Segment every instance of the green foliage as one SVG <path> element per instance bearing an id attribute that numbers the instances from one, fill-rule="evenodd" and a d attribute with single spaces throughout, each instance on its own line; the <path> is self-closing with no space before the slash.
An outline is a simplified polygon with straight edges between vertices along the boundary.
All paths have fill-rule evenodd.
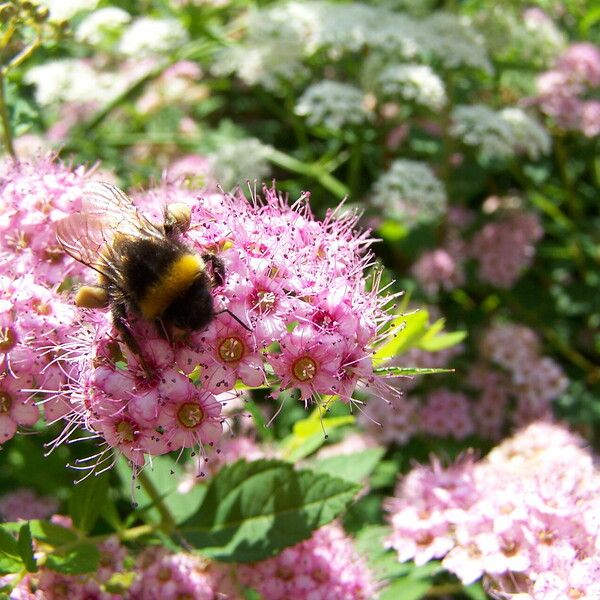
<path id="1" fill-rule="evenodd" d="M 70 514 L 72 518 L 74 527 L 85 533 L 92 530 L 106 502 L 109 488 L 109 476 L 107 472 L 101 475 L 89 477 L 74 487 L 71 495 L 69 501 Z"/>
<path id="2" fill-rule="evenodd" d="M 209 557 L 228 562 L 251 562 L 272 556 L 284 548 L 308 538 L 313 530 L 331 521 L 343 511 L 359 489 L 355 484 L 326 474 L 305 470 L 296 471 L 289 463 L 273 460 L 261 460 L 249 463 L 243 460 L 225 467 L 212 479 L 203 502 L 195 515 L 182 524 L 179 531 L 191 544 Z"/>

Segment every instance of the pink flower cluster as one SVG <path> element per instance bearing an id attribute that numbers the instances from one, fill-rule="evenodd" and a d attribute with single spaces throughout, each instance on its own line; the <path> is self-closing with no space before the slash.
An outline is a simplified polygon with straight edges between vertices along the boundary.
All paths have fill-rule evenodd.
<path id="1" fill-rule="evenodd" d="M 449 291 L 463 284 L 465 280 L 464 270 L 459 259 L 445 248 L 439 248 L 423 253 L 412 267 L 412 273 L 419 283 L 422 289 L 428 294 L 435 294 L 441 289 Z"/>
<path id="2" fill-rule="evenodd" d="M 157 455 L 180 449 L 215 444 L 222 435 L 222 404 L 235 397 L 237 381 L 251 387 L 274 387 L 273 397 L 286 389 L 296 389 L 305 404 L 322 395 L 336 395 L 349 403 L 357 386 L 380 394 L 388 385 L 373 372 L 371 357 L 380 326 L 390 318 L 385 310 L 391 298 L 381 295 L 377 275 L 369 289 L 363 272 L 371 263 L 368 234 L 355 232 L 356 215 L 329 212 L 324 221 L 317 221 L 309 210 L 307 193 L 291 206 L 273 189 L 264 189 L 264 198 L 210 193 L 201 197 L 189 189 L 166 185 L 135 199 L 146 215 L 157 217 L 166 203 L 185 202 L 191 209 L 191 225 L 182 238 L 197 253 L 214 252 L 226 263 L 226 282 L 213 292 L 217 316 L 205 329 L 192 332 L 183 339 L 169 340 L 151 324 L 130 317 L 129 326 L 139 344 L 146 368 L 120 339 L 107 312 L 88 311 L 70 328 L 70 342 L 57 345 L 70 381 L 49 398 L 68 400 L 72 411 L 63 439 L 71 435 L 80 424 L 107 442 L 105 458 L 113 460 L 109 450 L 116 447 L 136 465 L 143 466 L 146 454 Z"/>
<path id="3" fill-rule="evenodd" d="M 486 574 L 489 582 L 489 592 L 500 598 L 510 598 L 512 594 L 523 593 L 519 598 L 537 600 L 598 597 L 600 530 L 597 516 L 600 505 L 600 475 L 589 452 L 585 450 L 583 440 L 559 426 L 546 422 L 537 422 L 496 447 L 484 460 L 476 463 L 470 455 L 446 469 L 436 462 L 430 467 L 420 466 L 409 473 L 398 485 L 394 498 L 387 502 L 392 533 L 387 544 L 397 552 L 400 561 L 413 560 L 420 565 L 434 558 L 441 559 L 444 567 L 453 572 L 467 585 Z"/>
<path id="4" fill-rule="evenodd" d="M 535 250 L 535 243 L 543 237 L 543 231 L 538 218 L 535 214 L 518 211 L 512 211 L 496 221 L 485 224 L 474 236 L 470 243 L 469 252 L 471 256 L 479 262 L 478 275 L 480 280 L 501 288 L 508 288 L 514 284 L 521 274 L 531 263 Z"/>
<path id="5" fill-rule="evenodd" d="M 484 357 L 505 369 L 510 378 L 509 384 L 505 389 L 517 399 L 516 411 L 512 418 L 516 424 L 525 424 L 539 418 L 551 416 L 551 401 L 558 397 L 568 387 L 568 381 L 559 364 L 552 359 L 541 355 L 541 344 L 535 332 L 523 325 L 507 324 L 496 324 L 485 332 L 481 342 L 481 352 Z"/>
<path id="6" fill-rule="evenodd" d="M 31 388 L 58 389 L 65 377 L 53 358 L 50 346 L 67 342 L 76 310 L 57 289 L 66 276 L 83 278 L 89 276 L 83 266 L 64 254 L 57 243 L 54 232 L 54 224 L 78 207 L 89 174 L 81 168 L 71 170 L 48 159 L 40 159 L 31 163 L 17 163 L 7 160 L 2 163 L 3 174 L 0 180 L 0 312 L 0 444 L 14 436 L 18 426 L 32 426 L 40 416 L 39 410 L 31 398 Z M 51 400 L 46 406 L 46 415 L 49 421 L 62 416 L 66 410 L 59 400 Z"/>
<path id="7" fill-rule="evenodd" d="M 55 513 L 58 508 L 58 502 L 53 498 L 49 496 L 38 496 L 33 490 L 25 488 L 19 488 L 0 497 L 0 515 L 3 521 L 10 522 L 21 520 L 44 519 Z"/>
<path id="8" fill-rule="evenodd" d="M 136 565 L 136 578 L 125 596 L 129 600 L 179 600 L 184 597 L 196 600 L 216 600 L 216 598 L 226 598 L 230 600 L 235 600 L 241 597 L 233 590 L 232 584 L 227 580 L 227 573 L 223 568 L 209 562 L 199 556 L 188 553 L 172 553 L 163 547 L 150 547 L 139 556 Z"/>
<path id="9" fill-rule="evenodd" d="M 588 42 L 582 42 L 571 45 L 558 59 L 553 69 L 542 74 L 538 79 L 537 84 L 538 94 L 533 100 L 545 114 L 553 118 L 559 127 L 569 130 L 578 130 L 588 137 L 593 137 L 600 134 L 600 101 L 596 99 L 585 99 L 592 92 L 597 91 L 600 87 L 600 48 Z"/>
<path id="10" fill-rule="evenodd" d="M 424 252 L 412 266 L 412 273 L 425 293 L 435 296 L 440 290 L 451 291 L 465 283 L 465 263 L 470 257 L 479 263 L 477 274 L 479 279 L 497 287 L 506 288 L 512 286 L 531 263 L 535 252 L 535 244 L 543 237 L 543 230 L 536 214 L 526 212 L 518 208 L 502 211 L 501 215 L 479 227 L 470 238 L 464 231 L 470 229 L 475 216 L 471 211 L 456 206 L 448 215 L 446 232 L 441 246 L 433 250 Z M 490 197 L 488 204 L 497 207 L 510 203 L 510 198 L 505 199 Z"/>
<path id="11" fill-rule="evenodd" d="M 285 550 L 277 556 L 266 560 L 248 565 L 240 565 L 237 570 L 238 577 L 241 583 L 256 589 L 264 600 L 369 600 L 375 596 L 375 585 L 371 574 L 364 560 L 356 551 L 351 540 L 339 525 L 333 523 L 316 531 L 310 539 Z"/>

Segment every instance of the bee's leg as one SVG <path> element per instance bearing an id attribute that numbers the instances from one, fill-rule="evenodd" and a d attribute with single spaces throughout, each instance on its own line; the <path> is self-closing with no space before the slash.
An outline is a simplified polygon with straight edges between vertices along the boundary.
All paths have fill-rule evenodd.
<path id="1" fill-rule="evenodd" d="M 223 261 L 219 257 L 214 254 L 210 253 L 205 253 L 201 255 L 201 256 L 204 261 L 211 264 L 213 278 L 215 286 L 220 286 L 224 284 L 225 280 L 225 265 Z"/>
<path id="2" fill-rule="evenodd" d="M 144 371 L 149 378 L 152 376 L 152 370 L 148 367 L 138 343 L 131 331 L 127 322 L 127 318 L 126 305 L 121 302 L 117 302 L 112 305 L 112 314 L 114 325 L 121 335 L 123 341 L 130 351 L 136 355 Z"/>

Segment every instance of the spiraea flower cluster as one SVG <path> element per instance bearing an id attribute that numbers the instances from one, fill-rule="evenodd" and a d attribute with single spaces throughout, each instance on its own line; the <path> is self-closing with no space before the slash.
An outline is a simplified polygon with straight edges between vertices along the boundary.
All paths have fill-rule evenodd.
<path id="1" fill-rule="evenodd" d="M 588 137 L 594 137 L 600 134 L 600 101 L 593 97 L 600 87 L 600 48 L 588 42 L 572 44 L 557 60 L 553 68 L 539 76 L 537 82 L 537 95 L 531 101 L 538 105 L 542 113 L 553 119 L 558 127 L 568 130 L 578 130 Z"/>
<path id="2" fill-rule="evenodd" d="M 544 233 L 536 214 L 516 210 L 484 225 L 480 230 L 476 232 L 470 244 L 470 254 L 479 262 L 478 273 L 479 279 L 497 287 L 506 288 L 512 286 L 526 268 L 530 265 L 534 255 L 536 242 L 540 240 Z"/>
<path id="3" fill-rule="evenodd" d="M 366 102 L 364 93 L 358 88 L 350 84 L 326 80 L 308 87 L 297 102 L 295 110 L 298 115 L 305 116 L 308 124 L 312 126 L 322 126 L 334 130 L 339 130 L 346 126 L 359 125 L 367 121 L 371 115 Z"/>
<path id="4" fill-rule="evenodd" d="M 0 496 L 0 515 L 3 520 L 7 522 L 11 522 L 20 520 L 41 519 L 47 518 L 55 513 L 58 508 L 58 502 L 52 496 L 38 496 L 33 490 L 26 488 L 20 488 Z"/>
<path id="5" fill-rule="evenodd" d="M 80 206 L 81 196 L 89 175 L 81 168 L 71 170 L 54 164 L 49 160 L 40 160 L 35 163 L 3 163 L 4 174 L 0 180 L 0 260 L 2 267 L 0 274 L 0 444 L 12 438 L 19 426 L 30 427 L 39 419 L 40 412 L 32 398 L 32 388 L 58 389 L 64 380 L 64 374 L 53 358 L 50 346 L 67 342 L 76 309 L 57 289 L 66 277 L 77 277 L 84 281 L 89 275 L 84 267 L 63 253 L 56 240 L 54 229 L 55 223 Z M 49 421 L 62 416 L 69 409 L 57 398 L 49 401 L 45 409 Z"/>
<path id="6" fill-rule="evenodd" d="M 482 157 L 489 159 L 504 160 L 511 158 L 516 155 L 526 155 L 534 161 L 550 151 L 550 138 L 544 127 L 532 117 L 519 108 L 507 108 L 497 112 L 482 104 L 472 105 L 459 105 L 452 112 L 452 124 L 450 130 L 452 135 L 462 140 L 464 144 L 477 148 Z"/>
<path id="7" fill-rule="evenodd" d="M 350 403 L 357 386 L 381 393 L 388 384 L 374 374 L 371 357 L 380 326 L 389 320 L 386 310 L 392 298 L 380 295 L 377 275 L 367 288 L 365 270 L 371 263 L 368 234 L 355 232 L 356 214 L 330 211 L 323 222 L 313 218 L 306 194 L 291 206 L 273 189 L 264 189 L 264 198 L 254 197 L 249 201 L 241 195 L 211 194 L 201 197 L 189 189 L 168 185 L 137 198 L 143 212 L 152 218 L 160 218 L 164 204 L 185 200 L 191 208 L 191 227 L 182 237 L 196 253 L 215 252 L 226 263 L 226 283 L 214 290 L 216 317 L 208 326 L 181 339 L 170 339 L 153 324 L 129 315 L 129 327 L 140 348 L 139 356 L 124 343 L 107 310 L 83 310 L 76 312 L 66 295 L 61 296 L 24 278 L 18 307 L 12 287 L 6 295 L 7 314 L 38 333 L 52 333 L 52 337 L 36 335 L 48 349 L 48 372 L 39 363 L 39 355 L 29 357 L 28 371 L 19 371 L 13 350 L 19 342 L 29 354 L 36 348 L 21 340 L 20 330 L 7 321 L 6 362 L 16 374 L 5 374 L 0 385 L 4 390 L 3 419 L 12 423 L 4 438 L 11 436 L 19 423 L 30 425 L 38 418 L 38 408 L 30 401 L 36 387 L 54 418 L 69 413 L 64 434 L 57 439 L 58 444 L 82 426 L 106 442 L 106 451 L 100 456 L 112 460 L 111 448 L 117 448 L 136 465 L 143 466 L 146 454 L 158 455 L 183 448 L 211 446 L 220 439 L 223 428 L 222 404 L 236 396 L 235 384 L 272 388 L 275 399 L 282 390 L 294 389 L 305 404 L 333 394 Z M 21 373 L 48 373 L 49 380 L 15 379 Z M 24 200 L 35 208 L 38 197 L 35 186 Z M 45 306 L 37 320 L 25 306 Z M 15 389 L 25 390 L 21 402 L 12 401 Z M 88 278 L 88 270 L 80 266 L 72 274 Z M 78 187 L 77 200 L 86 192 Z M 69 171 L 63 167 L 51 167 L 55 171 Z M 13 175 L 18 185 L 19 170 Z"/>
<path id="8" fill-rule="evenodd" d="M 440 218 L 446 207 L 446 193 L 443 185 L 426 163 L 405 159 L 398 159 L 393 162 L 389 170 L 381 175 L 374 185 L 371 201 L 375 207 L 383 209 L 386 217 L 398 220 L 410 228 L 421 222 L 431 222 Z"/>
<path id="9" fill-rule="evenodd" d="M 433 110 L 440 110 L 445 104 L 447 99 L 444 84 L 441 78 L 427 65 L 407 64 L 387 66 L 378 77 L 379 84 L 384 97 L 395 98 L 399 96 L 406 100 Z"/>
<path id="10" fill-rule="evenodd" d="M 469 456 L 445 469 L 439 463 L 415 468 L 398 485 L 395 496 L 387 505 L 393 532 L 387 543 L 397 552 L 400 561 L 412 559 L 419 565 L 436 558 L 466 584 L 488 575 L 490 590 L 499 598 L 508 598 L 519 592 L 534 600 L 553 598 L 596 598 L 598 569 L 597 550 L 600 532 L 597 517 L 600 478 L 592 457 L 584 447 L 583 440 L 557 425 L 539 421 L 497 446 L 483 461 L 476 462 Z"/>
<path id="11" fill-rule="evenodd" d="M 163 547 L 150 547 L 139 556 L 136 565 L 136 577 L 126 596 L 127 600 L 178 600 L 182 598 L 192 598 L 196 600 L 213 600 L 220 597 L 232 600 L 240 598 L 227 581 L 225 570 L 196 555 L 185 553 L 172 553 Z"/>
<path id="12" fill-rule="evenodd" d="M 558 397 L 567 388 L 568 380 L 559 364 L 551 358 L 542 355 L 540 340 L 534 331 L 522 325 L 499 323 L 487 329 L 481 341 L 481 352 L 484 357 L 503 368 L 510 377 L 510 385 L 506 388 L 517 400 L 515 419 L 517 423 L 526 423 L 538 418 L 548 416 L 551 412 L 551 401 Z"/>
<path id="13" fill-rule="evenodd" d="M 276 557 L 248 565 L 239 565 L 238 576 L 241 582 L 256 589 L 265 600 L 285 600 L 294 598 L 310 598 L 316 600 L 369 600 L 375 596 L 375 586 L 373 578 L 364 560 L 356 551 L 351 540 L 339 525 L 333 523 L 316 531 L 310 539 L 285 550 Z"/>

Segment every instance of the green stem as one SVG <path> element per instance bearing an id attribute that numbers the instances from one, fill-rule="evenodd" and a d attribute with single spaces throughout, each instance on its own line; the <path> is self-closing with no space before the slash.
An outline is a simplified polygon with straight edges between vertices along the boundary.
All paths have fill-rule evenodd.
<path id="1" fill-rule="evenodd" d="M 157 509 L 161 516 L 161 528 L 167 533 L 169 533 L 175 529 L 176 523 L 170 511 L 164 503 L 163 498 L 145 472 L 143 470 L 138 473 L 137 478 L 139 482 L 152 501 L 152 505 Z"/>
<path id="2" fill-rule="evenodd" d="M 349 171 L 348 184 L 351 191 L 355 194 L 357 194 L 358 187 L 360 179 L 362 163 L 362 139 L 358 138 L 352 147 L 349 165 Z"/>
<path id="3" fill-rule="evenodd" d="M 41 44 L 41 38 L 38 36 L 31 44 L 23 49 L 23 50 L 13 57 L 6 67 L 4 67 L 4 75 L 9 70 L 18 66 L 30 57 Z"/>
<path id="4" fill-rule="evenodd" d="M 319 182 L 322 186 L 333 194 L 339 199 L 341 199 L 349 195 L 350 190 L 341 182 L 326 171 L 318 164 L 308 164 L 278 150 L 271 148 L 267 157 L 272 163 L 288 170 L 314 179 Z"/>
<path id="5" fill-rule="evenodd" d="M 15 160 L 17 157 L 13 142 L 12 132 L 5 96 L 4 74 L 0 71 L 0 118 L 2 122 L 3 137 L 3 141 L 7 151 Z"/>
<path id="6" fill-rule="evenodd" d="M 566 191 L 568 204 L 573 216 L 576 220 L 580 220 L 584 218 L 584 207 L 574 188 L 572 179 L 569 175 L 568 170 L 568 157 L 561 138 L 557 135 L 554 145 L 556 157 L 562 182 Z"/>

